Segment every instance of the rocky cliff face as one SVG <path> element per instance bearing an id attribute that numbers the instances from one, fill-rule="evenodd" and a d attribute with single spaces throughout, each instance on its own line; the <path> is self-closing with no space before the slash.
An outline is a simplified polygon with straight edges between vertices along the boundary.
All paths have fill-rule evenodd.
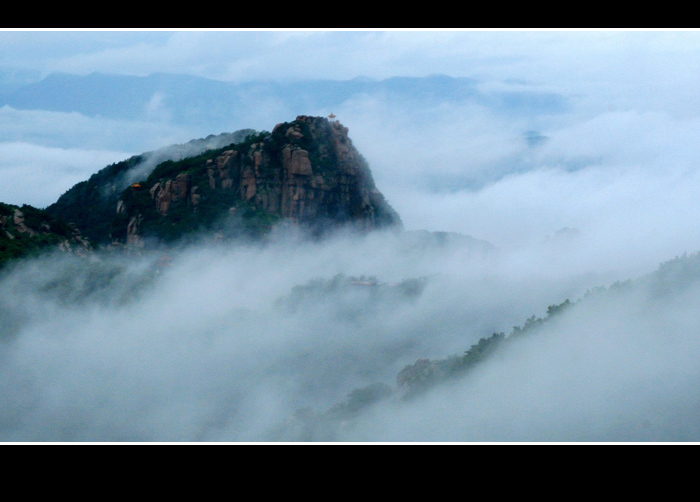
<path id="1" fill-rule="evenodd" d="M 166 162 L 156 167 L 147 180 L 134 184 L 124 192 L 116 207 L 117 218 L 113 227 L 113 240 L 133 245 L 142 245 L 145 237 L 152 235 L 166 239 L 191 230 L 214 228 L 223 217 L 237 217 L 262 232 L 276 221 L 284 220 L 318 232 L 344 225 L 361 230 L 368 230 L 401 224 L 399 216 L 388 204 L 375 185 L 368 165 L 353 145 L 348 135 L 348 129 L 338 122 L 319 117 L 299 116 L 295 121 L 279 124 L 271 132 L 248 136 L 246 141 L 177 162 Z"/>

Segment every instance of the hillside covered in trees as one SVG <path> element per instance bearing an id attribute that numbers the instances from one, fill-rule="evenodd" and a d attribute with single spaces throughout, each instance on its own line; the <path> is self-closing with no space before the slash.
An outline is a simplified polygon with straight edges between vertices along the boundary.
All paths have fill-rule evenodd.
<path id="1" fill-rule="evenodd" d="M 140 247 L 148 240 L 172 242 L 199 232 L 208 232 L 223 237 L 239 237 L 258 238 L 268 233 L 275 224 L 283 221 L 319 233 L 347 225 L 363 230 L 402 225 L 400 219 L 375 186 L 368 164 L 352 144 L 347 129 L 338 122 L 319 117 L 300 116 L 294 121 L 277 124 L 271 133 L 237 134 L 237 141 L 215 149 L 208 149 L 185 158 L 165 160 L 147 170 L 143 168 L 145 156 L 136 156 L 103 169 L 88 180 L 73 187 L 47 209 L 49 213 L 72 223 L 99 243 L 117 243 Z"/>
<path id="2" fill-rule="evenodd" d="M 26 205 L 20 207 L 8 204 L 0 203 L 0 268 L 12 261 L 21 258 L 36 256 L 49 250 L 59 248 L 64 251 L 86 254 L 92 247 L 87 239 L 83 238 L 77 229 L 54 217 L 45 211 Z"/>

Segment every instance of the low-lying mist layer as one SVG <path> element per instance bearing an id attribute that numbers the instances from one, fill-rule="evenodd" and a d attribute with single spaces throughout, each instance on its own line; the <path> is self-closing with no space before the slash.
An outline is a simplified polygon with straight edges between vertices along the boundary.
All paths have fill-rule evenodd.
<path id="1" fill-rule="evenodd" d="M 345 440 L 382 441 L 673 441 L 695 442 L 700 434 L 699 401 L 695 390 L 700 382 L 697 362 L 700 351 L 697 311 L 693 306 L 699 297 L 699 254 L 665 264 L 655 273 L 639 280 L 616 284 L 607 290 L 598 290 L 546 320 L 531 318 L 532 327 L 523 336 L 516 330 L 488 357 L 459 378 L 447 381 L 408 401 L 384 400 L 349 426 L 332 429 L 335 439 Z"/>
<path id="2" fill-rule="evenodd" d="M 512 341 L 460 378 L 403 401 L 397 389 L 397 374 L 420 359 L 438 360 L 463 353 L 482 338 L 510 330 L 533 315 L 544 316 L 548 306 L 582 297 L 602 276 L 561 269 L 555 276 L 536 266 L 518 270 L 519 256 L 467 239 L 423 239 L 413 233 L 387 233 L 343 234 L 317 243 L 287 233 L 272 238 L 267 244 L 200 244 L 166 252 L 154 251 L 132 256 L 102 252 L 85 259 L 55 255 L 17 263 L 0 275 L 0 441 L 401 441 L 696 440 L 693 388 L 699 378 L 693 364 L 698 351 L 694 302 L 699 288 L 688 273 L 667 274 L 662 290 L 641 282 L 613 296 L 592 295 L 551 322 L 539 334 Z M 317 416 L 330 410 L 342 417 L 313 430 L 298 426 L 299 417 Z"/>

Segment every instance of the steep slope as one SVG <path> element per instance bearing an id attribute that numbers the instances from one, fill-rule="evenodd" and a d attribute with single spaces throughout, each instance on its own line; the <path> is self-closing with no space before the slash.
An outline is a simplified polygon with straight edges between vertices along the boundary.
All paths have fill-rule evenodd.
<path id="1" fill-rule="evenodd" d="M 157 150 L 141 154 L 103 168 L 88 179 L 73 186 L 54 203 L 46 208 L 47 212 L 54 217 L 73 223 L 80 229 L 84 235 L 98 243 L 108 242 L 117 203 L 124 189 L 137 180 L 149 175 L 156 165 L 169 160 L 175 161 L 198 154 L 204 151 L 222 147 L 242 140 L 256 131 L 250 129 L 245 129 L 231 133 L 224 133 L 190 141 L 184 144 L 171 145 Z"/>
<path id="2" fill-rule="evenodd" d="M 81 192 L 97 200 L 86 200 L 69 192 L 48 210 L 73 222 L 99 241 L 141 246 L 149 239 L 170 242 L 197 231 L 215 231 L 219 237 L 262 236 L 276 223 L 283 221 L 318 234 L 347 224 L 358 230 L 368 230 L 401 224 L 400 219 L 375 186 L 368 164 L 352 144 L 346 127 L 322 117 L 299 116 L 296 120 L 279 124 L 271 131 L 248 135 L 245 140 L 176 161 L 169 160 L 160 164 L 147 176 L 118 193 L 104 195 L 104 187 L 114 187 L 114 180 L 124 171 L 133 171 L 138 160 L 129 160 L 121 167 L 113 166 L 110 172 L 102 171 L 104 179 L 93 182 L 90 190 Z M 96 204 L 100 207 L 99 217 L 92 209 Z"/>

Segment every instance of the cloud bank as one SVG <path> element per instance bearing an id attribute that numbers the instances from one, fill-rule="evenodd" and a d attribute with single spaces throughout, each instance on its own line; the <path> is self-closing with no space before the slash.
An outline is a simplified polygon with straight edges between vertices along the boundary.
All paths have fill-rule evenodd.
<path id="1" fill-rule="evenodd" d="M 376 183 L 410 230 L 453 231 L 491 242 L 497 249 L 486 256 L 460 247 L 418 249 L 387 233 L 362 238 L 343 236 L 325 243 L 283 242 L 264 248 L 197 247 L 172 253 L 172 267 L 160 270 L 158 254 L 127 260 L 100 255 L 90 268 L 49 257 L 5 273 L 0 282 L 1 379 L 0 438 L 5 441 L 257 441 L 295 436 L 273 435 L 299 409 L 327 410 L 354 390 L 380 381 L 392 385 L 399 370 L 419 358 L 441 358 L 464 351 L 482 337 L 522 324 L 531 314 L 542 315 L 548 305 L 582 297 L 588 289 L 643 275 L 675 256 L 700 250 L 695 205 L 700 186 L 697 85 L 697 32 L 502 33 L 353 33 L 207 33 L 147 34 L 133 43 L 116 33 L 76 55 L 67 46 L 44 57 L 32 52 L 47 43 L 39 39 L 23 48 L 27 68 L 87 73 L 109 69 L 130 74 L 177 71 L 227 80 L 381 77 L 435 73 L 474 77 L 480 90 L 554 92 L 567 103 L 562 109 L 508 107 L 506 103 L 474 102 L 421 104 L 398 102 L 381 95 L 356 95 L 333 110 L 371 166 Z M 697 287 L 677 279 L 666 297 L 642 287 L 603 302 L 591 301 L 559 320 L 538 338 L 516 344 L 468 378 L 407 403 L 388 400 L 362 415 L 352 427 L 335 431 L 334 439 L 357 441 L 696 441 L 697 335 Z M 155 95 L 146 121 L 120 121 L 69 113 L 0 109 L 0 170 L 4 176 L 2 202 L 47 205 L 71 185 L 110 163 L 203 134 L 168 121 L 167 99 Z M 430 278 L 419 299 L 346 315 L 348 306 L 365 305 L 363 298 L 327 298 L 308 312 L 286 312 L 276 300 L 314 279 L 371 274 L 391 283 L 414 277 Z M 272 99 L 251 115 L 233 117 L 230 130 L 290 120 L 288 103 Z M 6 50 L 2 65 L 20 65 Z M 77 45 L 88 43 L 77 33 L 68 37 Z M 326 115 L 329 110 L 315 109 L 305 113 Z M 17 40 L 6 34 L 0 44 Z"/>
<path id="2" fill-rule="evenodd" d="M 325 411 L 344 400 L 354 390 L 380 383 L 394 388 L 399 370 L 421 358 L 439 359 L 465 351 L 479 339 L 520 324 L 532 314 L 542 316 L 547 305 L 583 296 L 592 279 L 566 275 L 548 276 L 547 264 L 534 261 L 526 268 L 518 267 L 519 256 L 484 252 L 469 245 L 419 246 L 402 234 L 378 233 L 364 237 L 341 235 L 328 241 L 311 243 L 288 236 L 263 247 L 203 245 L 168 252 L 170 266 L 164 267 L 161 253 L 147 253 L 139 257 L 95 255 L 89 262 L 58 256 L 29 261 L 5 272 L 0 280 L 2 319 L 0 349 L 3 403 L 0 407 L 0 439 L 6 441 L 295 441 L 307 438 L 284 426 L 305 410 Z M 697 263 L 684 273 L 668 276 L 665 283 L 644 283 L 609 296 L 592 296 L 548 325 L 542 332 L 511 345 L 461 379 L 406 402 L 394 396 L 310 440 L 377 441 L 696 441 L 697 333 Z M 316 297 L 291 309 L 288 301 L 296 286 L 339 274 L 376 276 L 386 285 L 413 277 L 427 277 L 426 287 L 418 297 L 388 296 L 378 300 L 361 285 Z"/>

